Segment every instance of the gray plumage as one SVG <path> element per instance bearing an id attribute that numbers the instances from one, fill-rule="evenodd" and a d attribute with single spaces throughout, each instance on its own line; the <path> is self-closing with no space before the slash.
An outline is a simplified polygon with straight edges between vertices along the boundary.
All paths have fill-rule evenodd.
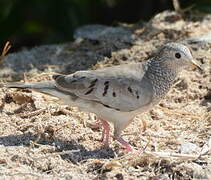
<path id="1" fill-rule="evenodd" d="M 68 75 L 54 75 L 53 77 L 54 81 L 45 83 L 6 84 L 5 87 L 16 88 L 30 88 L 58 97 L 70 105 L 77 106 L 83 110 L 94 113 L 102 119 L 113 123 L 115 131 L 114 136 L 118 139 L 120 136 L 122 130 L 127 127 L 127 126 L 137 114 L 141 113 L 148 110 L 156 104 L 166 95 L 173 83 L 177 75 L 183 68 L 193 64 L 197 66 L 197 64 L 193 59 L 191 53 L 187 47 L 181 44 L 175 43 L 169 43 L 161 48 L 158 52 L 156 56 L 144 63 L 135 63 L 133 64 L 110 67 L 98 70 L 81 71 Z M 124 145 L 122 139 L 118 141 Z M 130 148 L 126 145 L 127 148 Z"/>
<path id="2" fill-rule="evenodd" d="M 143 69 L 146 67 L 142 64 L 131 64 L 129 65 L 124 65 L 113 67 L 109 67 L 101 70 L 91 71 L 80 71 L 70 75 L 66 76 L 61 75 L 57 76 L 53 76 L 57 87 L 67 92 L 73 93 L 77 96 L 84 99 L 97 102 L 104 105 L 111 107 L 109 108 L 117 109 L 120 111 L 128 112 L 133 111 L 151 102 L 152 96 L 152 92 L 147 90 L 153 88 L 149 81 L 145 81 L 144 74 L 145 74 Z M 132 71 L 128 71 L 129 68 Z M 144 91 L 144 97 L 142 94 Z"/>

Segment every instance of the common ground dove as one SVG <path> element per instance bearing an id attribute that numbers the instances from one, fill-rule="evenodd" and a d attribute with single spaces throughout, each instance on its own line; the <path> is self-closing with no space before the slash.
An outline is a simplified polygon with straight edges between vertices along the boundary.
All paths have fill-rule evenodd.
<path id="1" fill-rule="evenodd" d="M 121 133 L 131 122 L 136 115 L 144 112 L 150 109 L 160 101 L 167 93 L 175 80 L 177 75 L 182 69 L 191 65 L 195 66 L 199 66 L 194 60 L 190 51 L 187 46 L 177 43 L 170 43 L 163 46 L 154 57 L 143 63 L 136 63 L 105 68 L 97 70 L 79 71 L 69 75 L 53 75 L 54 81 L 34 83 L 24 83 L 20 84 L 16 83 L 9 83 L 4 85 L 5 87 L 14 88 L 28 88 L 52 95 L 57 97 L 64 101 L 67 104 L 71 106 L 78 106 L 83 111 L 95 113 L 101 122 L 103 129 L 103 140 L 105 144 L 109 144 L 109 136 L 110 126 L 108 122 L 114 123 L 114 138 L 124 146 L 129 153 L 135 150 L 132 146 L 121 137 Z"/>

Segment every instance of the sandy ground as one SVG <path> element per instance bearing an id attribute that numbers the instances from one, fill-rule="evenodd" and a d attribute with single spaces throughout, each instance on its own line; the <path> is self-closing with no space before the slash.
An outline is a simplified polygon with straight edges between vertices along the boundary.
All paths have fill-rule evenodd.
<path id="1" fill-rule="evenodd" d="M 136 147 L 144 151 L 144 153 L 126 153 L 117 142 L 112 140 L 109 148 L 103 147 L 100 141 L 101 131 L 89 128 L 87 124 L 95 122 L 95 115 L 78 111 L 77 107 L 69 107 L 59 102 L 56 98 L 28 90 L 0 88 L 0 179 L 132 179 L 146 179 L 157 180 L 180 179 L 211 179 L 211 73 L 211 47 L 209 42 L 197 43 L 192 41 L 189 45 L 196 59 L 203 66 L 203 72 L 196 70 L 187 69 L 181 73 L 172 89 L 161 103 L 150 111 L 136 117 L 133 122 L 123 133 L 124 138 Z M 194 13 L 184 18 L 173 12 L 164 12 L 157 15 L 147 23 L 140 22 L 132 25 L 119 24 L 120 29 L 108 30 L 109 36 L 100 36 L 82 31 L 83 39 L 68 44 L 37 47 L 31 50 L 25 49 L 23 51 L 6 56 L 1 64 L 0 82 L 19 80 L 34 81 L 50 80 L 52 72 L 68 73 L 83 69 L 94 69 L 136 61 L 144 61 L 155 52 L 156 48 L 168 41 L 179 41 L 189 38 L 194 38 L 211 32 L 211 16 Z M 113 37 L 110 31 L 114 32 Z"/>

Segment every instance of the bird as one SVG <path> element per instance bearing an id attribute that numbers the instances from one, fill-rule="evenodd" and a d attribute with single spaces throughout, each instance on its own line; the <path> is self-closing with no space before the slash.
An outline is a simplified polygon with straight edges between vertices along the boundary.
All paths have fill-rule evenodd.
<path id="1" fill-rule="evenodd" d="M 164 45 L 160 48 L 154 56 L 146 61 L 142 62 L 126 64 L 94 70 L 85 70 L 76 72 L 68 75 L 54 74 L 51 81 L 30 83 L 18 83 L 14 82 L 8 83 L 4 83 L 3 87 L 10 88 L 28 88 L 43 93 L 58 97 L 61 100 L 66 104 L 70 106 L 77 106 L 82 111 L 93 113 L 95 114 L 99 121 L 99 123 L 95 126 L 101 126 L 103 130 L 102 135 L 102 140 L 105 145 L 109 145 L 110 131 L 110 123 L 112 123 L 114 127 L 114 138 L 125 148 L 127 152 L 133 152 L 137 149 L 131 145 L 121 136 L 121 132 L 132 122 L 135 116 L 149 110 L 163 99 L 174 83 L 179 73 L 186 67 L 196 67 L 201 68 L 197 61 L 193 57 L 190 49 L 185 44 L 172 42 Z"/>

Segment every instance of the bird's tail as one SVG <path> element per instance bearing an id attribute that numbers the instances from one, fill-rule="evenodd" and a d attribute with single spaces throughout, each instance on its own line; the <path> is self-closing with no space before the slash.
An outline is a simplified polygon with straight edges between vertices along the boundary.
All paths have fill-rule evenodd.
<path id="1" fill-rule="evenodd" d="M 10 82 L 3 84 L 0 85 L 0 87 L 15 88 L 19 88 L 26 89 L 26 88 L 33 89 L 44 89 L 48 88 L 46 89 L 52 88 L 56 85 L 53 84 L 55 83 L 51 81 L 49 82 L 45 82 L 29 83 L 21 83 L 11 82 L 10 84 Z"/>
<path id="2" fill-rule="evenodd" d="M 13 88 L 30 89 L 46 94 L 54 96 L 64 100 L 71 97 L 73 98 L 75 95 L 69 92 L 66 92 L 56 87 L 54 82 L 52 81 L 47 81 L 49 82 L 45 82 L 29 83 L 14 83 L 16 82 L 1 84 L 0 83 L 0 87 Z"/>

